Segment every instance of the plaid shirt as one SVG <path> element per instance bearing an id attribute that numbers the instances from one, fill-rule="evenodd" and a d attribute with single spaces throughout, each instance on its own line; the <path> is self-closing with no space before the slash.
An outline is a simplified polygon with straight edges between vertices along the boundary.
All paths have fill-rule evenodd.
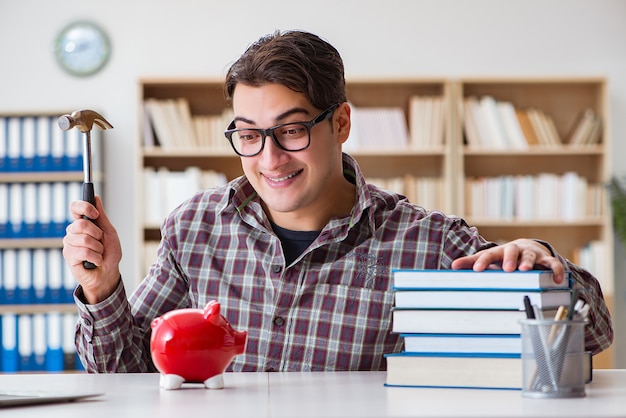
<path id="1" fill-rule="evenodd" d="M 355 160 L 344 154 L 344 175 L 356 184 L 356 201 L 350 216 L 331 219 L 308 249 L 290 265 L 286 265 L 281 244 L 262 209 L 259 198 L 244 176 L 223 187 L 200 192 L 172 212 L 163 223 L 161 241 L 156 262 L 128 302 L 122 282 L 111 297 L 95 306 L 81 303 L 81 288 L 75 292 L 80 316 L 76 337 L 77 348 L 88 372 L 139 372 L 156 371 L 150 357 L 150 322 L 154 318 L 176 308 L 201 307 L 214 298 L 221 303 L 221 312 L 235 329 L 249 332 L 246 353 L 234 359 L 228 369 L 235 371 L 385 370 L 384 354 L 403 350 L 401 338 L 390 331 L 393 300 L 391 271 L 395 268 L 448 269 L 454 259 L 494 245 L 486 241 L 460 218 L 447 216 L 437 211 L 428 212 L 403 198 L 366 183 Z M 594 291 L 583 294 L 592 297 L 591 326 L 587 332 L 587 347 L 595 352 L 605 348 L 613 341 L 610 318 L 596 279 L 560 258 L 573 272 L 576 281 Z"/>

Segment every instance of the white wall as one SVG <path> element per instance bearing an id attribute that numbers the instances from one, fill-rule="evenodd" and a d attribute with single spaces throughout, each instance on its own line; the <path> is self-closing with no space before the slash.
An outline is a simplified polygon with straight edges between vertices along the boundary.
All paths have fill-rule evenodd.
<path id="1" fill-rule="evenodd" d="M 202 77 L 223 75 L 227 67 L 253 40 L 276 29 L 304 29 L 315 32 L 332 42 L 344 56 L 347 76 L 392 77 L 396 76 L 437 77 L 475 76 L 570 76 L 603 75 L 608 77 L 613 118 L 610 128 L 614 142 L 613 165 L 615 173 L 626 174 L 626 118 L 621 117 L 626 113 L 626 0 L 421 0 L 320 0 L 309 2 L 289 0 L 205 0 L 96 0 L 80 1 L 0 0 L 0 112 L 64 111 L 90 108 L 100 111 L 116 128 L 107 132 L 104 156 L 106 166 L 105 207 L 119 231 L 124 250 L 123 275 L 135 279 L 134 252 L 137 227 L 133 223 L 135 207 L 134 183 L 138 158 L 136 146 L 138 135 L 138 78 L 151 76 Z M 109 33 L 113 46 L 112 60 L 100 74 L 84 79 L 74 78 L 63 73 L 55 62 L 51 51 L 56 34 L 65 25 L 75 19 L 89 19 L 100 23 Z M 626 290 L 624 248 L 618 244 L 616 251 L 616 298 L 618 302 L 616 318 L 625 318 Z M 626 368 L 626 320 L 617 321 L 616 366 Z"/>

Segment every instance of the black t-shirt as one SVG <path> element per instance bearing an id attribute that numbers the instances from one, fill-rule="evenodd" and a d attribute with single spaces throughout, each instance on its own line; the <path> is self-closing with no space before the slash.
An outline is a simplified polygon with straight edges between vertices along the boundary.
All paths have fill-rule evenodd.
<path id="1" fill-rule="evenodd" d="M 320 232 L 321 231 L 295 231 L 283 228 L 273 223 L 271 223 L 272 228 L 279 238 L 281 243 L 286 260 L 286 265 L 290 265 L 300 254 L 305 251 L 312 242 L 316 239 Z"/>

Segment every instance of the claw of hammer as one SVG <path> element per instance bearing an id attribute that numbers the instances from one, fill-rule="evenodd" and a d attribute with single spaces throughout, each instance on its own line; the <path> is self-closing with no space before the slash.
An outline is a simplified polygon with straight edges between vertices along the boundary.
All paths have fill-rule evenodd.
<path id="1" fill-rule="evenodd" d="M 82 134 L 91 131 L 94 123 L 102 130 L 114 128 L 113 126 L 98 113 L 92 110 L 81 110 L 79 111 L 75 111 L 70 115 L 64 115 L 59 118 L 58 123 L 59 127 L 63 130 L 66 131 L 76 126 Z"/>

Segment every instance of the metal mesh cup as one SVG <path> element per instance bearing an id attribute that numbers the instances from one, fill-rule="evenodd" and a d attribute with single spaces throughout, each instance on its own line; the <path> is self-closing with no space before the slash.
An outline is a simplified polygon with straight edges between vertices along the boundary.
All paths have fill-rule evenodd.
<path id="1" fill-rule="evenodd" d="M 522 337 L 522 373 L 523 377 L 522 396 L 533 398 L 560 398 L 585 397 L 585 383 L 586 379 L 585 364 L 588 355 L 584 350 L 584 332 L 585 320 L 537 320 L 529 319 L 520 321 Z"/>

